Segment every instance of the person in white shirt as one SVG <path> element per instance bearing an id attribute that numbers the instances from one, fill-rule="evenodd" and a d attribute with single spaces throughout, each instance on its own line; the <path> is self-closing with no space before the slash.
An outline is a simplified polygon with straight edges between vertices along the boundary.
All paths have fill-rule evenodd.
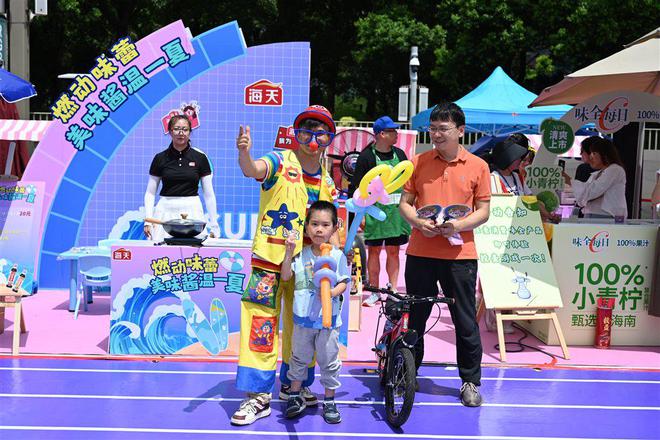
<path id="1" fill-rule="evenodd" d="M 526 161 L 528 156 L 534 154 L 519 140 L 522 135 L 515 137 L 512 135 L 503 141 L 496 144 L 490 155 L 491 169 L 491 194 L 505 194 L 509 193 L 519 196 L 528 196 L 534 193 L 525 183 L 525 179 L 521 176 L 520 169 L 523 161 Z M 560 214 L 548 212 L 543 203 L 540 203 L 540 214 L 543 222 L 547 222 L 558 223 L 561 218 Z M 532 162 L 533 158 L 528 163 Z"/>
<path id="2" fill-rule="evenodd" d="M 582 210 L 586 217 L 597 218 L 628 217 L 627 204 L 625 195 L 626 185 L 626 174 L 614 144 L 608 139 L 601 138 L 590 145 L 589 163 L 596 171 L 592 173 L 587 182 L 581 182 L 573 179 L 564 172 L 563 176 L 566 184 L 571 186 L 575 195 L 577 204 L 583 208 Z"/>

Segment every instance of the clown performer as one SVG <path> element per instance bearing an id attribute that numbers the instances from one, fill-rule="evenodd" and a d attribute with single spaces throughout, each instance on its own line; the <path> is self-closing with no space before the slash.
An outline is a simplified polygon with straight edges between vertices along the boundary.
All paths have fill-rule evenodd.
<path id="1" fill-rule="evenodd" d="M 303 229 L 307 207 L 317 200 L 334 201 L 337 194 L 334 184 L 320 160 L 325 147 L 330 145 L 336 133 L 335 124 L 329 111 L 325 107 L 315 105 L 307 108 L 295 118 L 293 126 L 296 139 L 299 145 L 298 150 L 274 151 L 254 161 L 250 154 L 252 142 L 249 126 L 241 127 L 236 141 L 239 164 L 244 175 L 261 182 L 261 190 L 257 228 L 253 241 L 252 272 L 241 302 L 241 322 L 239 360 L 236 381 L 237 389 L 247 392 L 247 397 L 230 419 L 233 425 L 248 425 L 271 414 L 270 403 L 274 387 L 278 354 L 278 330 L 282 319 L 282 364 L 280 372 L 281 389 L 278 397 L 287 401 L 290 384 L 287 374 L 293 328 L 292 310 L 294 285 L 292 280 L 285 282 L 280 280 L 280 271 L 285 252 L 285 243 L 289 234 L 295 234 L 296 244 L 294 255 L 301 251 L 303 244 Z M 317 398 L 308 388 L 314 380 L 314 366 L 311 364 L 300 394 L 307 406 L 318 404 Z M 271 338 L 263 338 L 264 326 L 267 322 L 273 330 Z M 338 246 L 336 235 L 332 243 Z"/>

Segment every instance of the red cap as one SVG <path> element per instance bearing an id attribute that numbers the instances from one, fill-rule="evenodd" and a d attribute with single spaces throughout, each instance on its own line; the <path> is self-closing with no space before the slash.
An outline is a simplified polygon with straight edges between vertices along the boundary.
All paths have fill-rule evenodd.
<path id="1" fill-rule="evenodd" d="M 313 105 L 308 107 L 296 117 L 293 125 L 294 129 L 300 128 L 300 124 L 303 120 L 308 119 L 314 119 L 319 121 L 327 125 L 332 133 L 336 133 L 336 129 L 334 121 L 332 115 L 325 107 L 318 105 Z"/>

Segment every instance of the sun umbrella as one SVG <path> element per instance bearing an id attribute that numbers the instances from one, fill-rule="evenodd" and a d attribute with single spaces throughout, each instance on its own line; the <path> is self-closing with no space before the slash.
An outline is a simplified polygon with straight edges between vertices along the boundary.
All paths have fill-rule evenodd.
<path id="1" fill-rule="evenodd" d="M 37 93 L 33 85 L 29 82 L 4 69 L 0 68 L 0 96 L 7 102 L 12 103 L 35 96 Z"/>
<path id="2" fill-rule="evenodd" d="M 560 82 L 547 88 L 531 103 L 529 107 L 559 104 L 577 104 L 589 98 L 609 91 L 626 90 L 646 92 L 660 97 L 660 27 L 633 42 L 625 46 L 623 50 L 590 65 L 567 76 Z"/>

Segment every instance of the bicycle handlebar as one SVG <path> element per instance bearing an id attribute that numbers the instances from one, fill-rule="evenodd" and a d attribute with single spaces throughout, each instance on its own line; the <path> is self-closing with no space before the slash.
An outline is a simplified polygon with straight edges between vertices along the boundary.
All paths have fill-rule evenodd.
<path id="1" fill-rule="evenodd" d="M 384 288 L 380 288 L 367 285 L 363 285 L 363 290 L 371 292 L 379 293 L 388 295 L 402 302 L 409 303 L 422 303 L 426 302 L 437 303 L 445 303 L 449 305 L 454 304 L 454 298 L 442 297 L 422 297 L 402 296 L 396 293 L 389 289 Z"/>

